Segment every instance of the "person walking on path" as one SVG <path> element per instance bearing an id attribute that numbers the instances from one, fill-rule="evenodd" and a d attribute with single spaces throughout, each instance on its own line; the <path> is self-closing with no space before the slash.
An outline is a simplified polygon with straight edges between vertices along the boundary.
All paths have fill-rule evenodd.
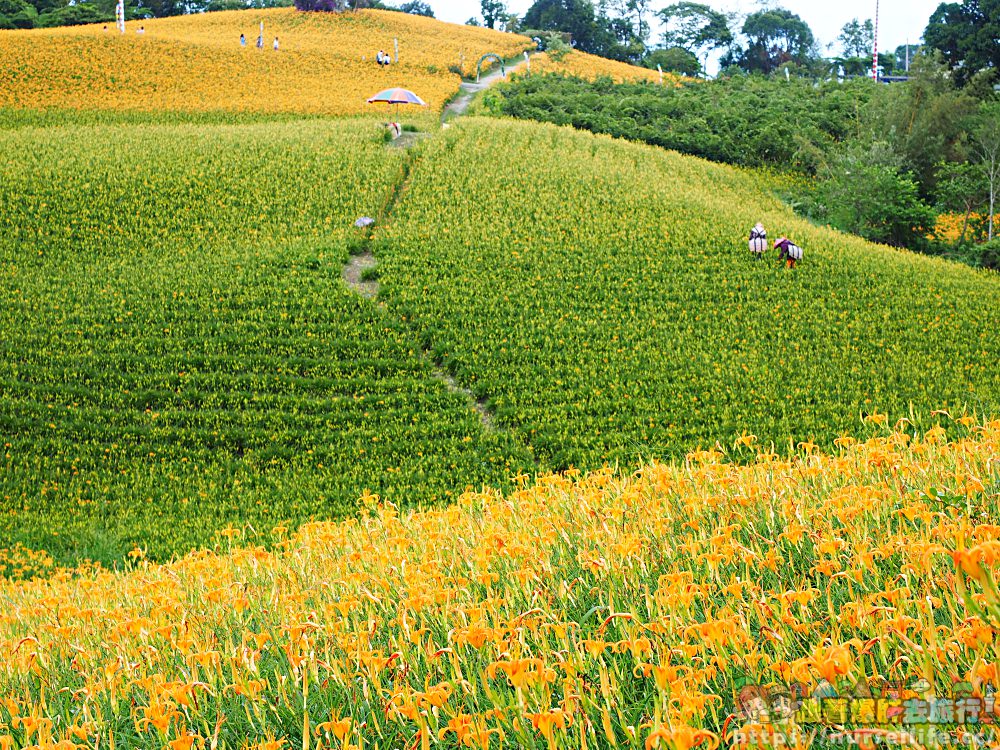
<path id="1" fill-rule="evenodd" d="M 766 237 L 766 230 L 759 221 L 750 231 L 749 240 L 749 249 L 754 256 L 756 260 L 760 260 L 766 249 L 767 244 Z"/>
<path id="2" fill-rule="evenodd" d="M 787 238 L 782 237 L 775 241 L 774 248 L 779 250 L 779 262 L 785 260 L 788 268 L 795 268 L 796 263 L 801 260 L 803 256 L 803 252 L 801 248 Z"/>

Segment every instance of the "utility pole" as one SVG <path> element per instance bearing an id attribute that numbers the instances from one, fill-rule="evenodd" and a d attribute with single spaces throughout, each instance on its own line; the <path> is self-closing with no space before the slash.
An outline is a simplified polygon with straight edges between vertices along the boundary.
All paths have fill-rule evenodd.
<path id="1" fill-rule="evenodd" d="M 873 61 L 872 74 L 874 82 L 878 82 L 878 36 L 879 14 L 879 0 L 876 0 L 875 24 L 874 28 L 873 47 Z"/>

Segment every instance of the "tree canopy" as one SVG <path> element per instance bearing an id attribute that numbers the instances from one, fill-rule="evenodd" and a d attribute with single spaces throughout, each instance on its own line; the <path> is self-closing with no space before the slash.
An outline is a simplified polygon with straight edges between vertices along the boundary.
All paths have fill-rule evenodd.
<path id="1" fill-rule="evenodd" d="M 967 0 L 961 3 L 941 3 L 931 16 L 924 33 L 924 44 L 941 52 L 960 84 L 966 84 L 979 72 L 987 69 L 997 71 L 1000 67 L 1000 11 L 1000 0 Z"/>
<path id="2" fill-rule="evenodd" d="M 633 20 L 625 16 L 609 17 L 596 9 L 590 0 L 536 0 L 523 17 L 521 24 L 522 28 L 541 31 L 558 31 L 570 34 L 575 48 L 585 52 L 613 59 L 637 63 L 646 51 L 641 35 Z"/>
<path id="3" fill-rule="evenodd" d="M 742 32 L 749 40 L 748 45 L 741 55 L 741 66 L 751 72 L 769 73 L 788 62 L 805 63 L 813 50 L 815 41 L 813 33 L 808 24 L 797 15 L 785 9 L 778 8 L 759 11 L 748 16 L 742 28 Z"/>
<path id="4" fill-rule="evenodd" d="M 874 29 L 872 19 L 867 19 L 862 23 L 856 18 L 844 25 L 838 38 L 845 57 L 861 57 L 872 52 L 874 40 Z"/>
<path id="5" fill-rule="evenodd" d="M 654 69 L 658 66 L 664 71 L 687 75 L 695 75 L 701 72 L 701 65 L 697 57 L 692 52 L 682 47 L 676 46 L 671 48 L 653 50 L 645 57 L 643 63 L 646 67 Z"/>
<path id="6" fill-rule="evenodd" d="M 664 25 L 663 44 L 665 48 L 680 47 L 699 57 L 713 50 L 724 48 L 732 44 L 734 39 L 728 20 L 725 15 L 702 3 L 685 1 L 672 3 L 658 13 Z"/>
<path id="7" fill-rule="evenodd" d="M 507 15 L 506 8 L 502 0 L 481 0 L 481 13 L 483 20 L 484 26 L 492 29 L 496 27 L 497 23 L 505 20 Z"/>
<path id="8" fill-rule="evenodd" d="M 433 18 L 434 12 L 429 4 L 420 0 L 409 0 L 398 7 L 401 12 Z"/>
<path id="9" fill-rule="evenodd" d="M 952 69 L 959 83 L 963 85 L 970 82 L 978 72 L 985 70 L 996 71 L 1000 69 L 1000 0 L 966 0 L 961 3 L 941 3 L 931 17 L 924 33 L 925 46 L 939 51 Z"/>

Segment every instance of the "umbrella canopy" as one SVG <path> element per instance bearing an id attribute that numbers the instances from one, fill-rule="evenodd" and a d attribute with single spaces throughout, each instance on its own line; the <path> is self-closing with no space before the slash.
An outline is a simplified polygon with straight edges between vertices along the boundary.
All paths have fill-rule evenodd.
<path id="1" fill-rule="evenodd" d="M 361 217 L 354 222 L 354 226 L 360 228 L 367 227 L 375 223 L 374 219 L 370 217 Z"/>
<path id="2" fill-rule="evenodd" d="M 367 100 L 368 103 L 409 104 L 417 104 L 423 106 L 427 106 L 425 102 L 418 96 L 411 91 L 401 88 L 391 88 L 382 91 Z"/>

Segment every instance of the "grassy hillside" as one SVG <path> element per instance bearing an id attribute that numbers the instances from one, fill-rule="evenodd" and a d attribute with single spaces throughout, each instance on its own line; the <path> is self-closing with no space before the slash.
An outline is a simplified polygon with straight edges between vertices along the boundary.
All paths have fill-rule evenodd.
<path id="1" fill-rule="evenodd" d="M 258 11 L 232 11 L 143 21 L 144 34 L 137 34 L 140 22 L 130 22 L 123 37 L 110 25 L 23 31 L 0 31 L 0 107 L 161 111 L 225 111 L 345 115 L 373 111 L 364 101 L 382 88 L 399 85 L 416 91 L 436 112 L 458 89 L 460 77 L 448 69 L 454 66 L 474 75 L 478 58 L 489 51 L 508 57 L 532 46 L 529 39 L 486 29 L 455 25 L 402 13 L 377 11 L 337 14 L 304 14 L 289 8 Z M 378 50 L 393 51 L 393 39 L 399 40 L 399 64 L 382 70 L 374 61 Z M 265 25 L 265 50 L 253 48 L 262 20 Z M 280 39 L 280 51 L 270 49 L 274 36 Z M 247 48 L 238 46 L 241 32 L 248 38 Z"/>
<path id="2" fill-rule="evenodd" d="M 64 560 L 88 556 L 114 560 L 139 543 L 158 558 L 213 542 L 218 528 L 251 524 L 265 539 L 277 523 L 343 516 L 367 488 L 401 504 L 446 500 L 470 485 L 501 482 L 521 467 L 521 450 L 483 432 L 479 416 L 435 379 L 405 326 L 345 288 L 340 276 L 355 218 L 379 215 L 402 171 L 401 152 L 384 148 L 378 127 L 363 123 L 310 122 L 228 125 L 202 124 L 30 127 L 0 132 L 0 150 L 20 157 L 0 165 L 0 430 L 0 559 L 15 542 L 46 549 Z"/>
<path id="3" fill-rule="evenodd" d="M 491 400 L 500 423 L 519 430 L 551 466 L 599 466 L 604 461 L 676 454 L 750 431 L 784 451 L 790 441 L 814 441 L 827 446 L 865 414 L 923 412 L 938 408 L 1000 412 L 1000 277 L 884 247 L 807 224 L 773 198 L 763 185 L 744 172 L 671 153 L 552 126 L 496 120 L 466 120 L 428 144 L 377 248 L 382 263 L 383 299 L 418 330 L 422 339 L 464 383 Z M 744 236 L 761 219 L 774 238 L 786 233 L 805 249 L 805 261 L 793 271 L 776 264 L 773 250 L 763 262 L 751 261 Z"/>
<path id="4" fill-rule="evenodd" d="M 195 554 L 165 568 L 141 562 L 127 575 L 95 571 L 18 584 L 0 583 L 0 745 L 78 747 L 205 748 L 637 748 L 678 750 L 727 738 L 726 747 L 828 747 L 828 733 L 866 739 L 892 730 L 906 747 L 955 746 L 972 731 L 993 737 L 985 702 L 965 701 L 962 714 L 944 710 L 960 682 L 981 699 L 997 688 L 998 538 L 996 457 L 1000 451 L 1000 425 L 945 420 L 929 433 L 875 431 L 834 451 L 782 462 L 766 455 L 741 468 L 713 452 L 693 453 L 682 463 L 648 465 L 626 479 L 604 471 L 582 477 L 550 476 L 508 495 L 469 493 L 451 508 L 411 516 L 373 503 L 356 521 L 305 526 L 278 550 L 236 549 L 227 554 Z M 833 687 L 851 697 L 859 683 L 874 693 L 842 704 L 818 701 Z M 892 696 L 892 684 L 924 685 Z M 807 700 L 792 704 L 792 685 L 799 686 Z"/>

